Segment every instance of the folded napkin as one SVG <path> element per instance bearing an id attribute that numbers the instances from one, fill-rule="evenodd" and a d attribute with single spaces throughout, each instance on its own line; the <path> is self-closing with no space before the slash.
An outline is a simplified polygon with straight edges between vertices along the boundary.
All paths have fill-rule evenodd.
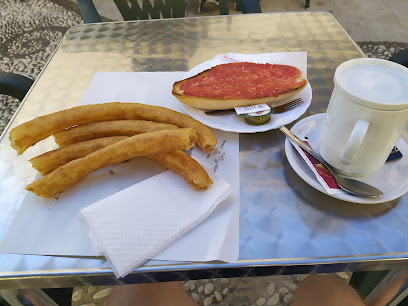
<path id="1" fill-rule="evenodd" d="M 81 215 L 87 230 L 94 249 L 97 255 L 104 255 L 110 264 L 116 276 L 123 277 L 148 260 L 190 231 L 211 214 L 215 207 L 230 195 L 232 190 L 230 185 L 220 177 L 208 170 L 213 183 L 206 191 L 196 191 L 180 176 L 170 171 L 162 173 L 132 186 L 81 210 Z"/>

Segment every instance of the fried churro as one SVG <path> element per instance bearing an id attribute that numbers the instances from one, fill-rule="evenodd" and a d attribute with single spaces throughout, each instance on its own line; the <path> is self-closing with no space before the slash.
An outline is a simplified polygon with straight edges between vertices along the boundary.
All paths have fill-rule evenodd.
<path id="1" fill-rule="evenodd" d="M 86 124 L 92 122 L 118 120 L 132 120 L 139 119 L 174 124 L 183 128 L 189 127 L 195 129 L 197 133 L 197 145 L 204 151 L 210 151 L 215 148 L 217 141 L 215 136 L 207 126 L 188 116 L 163 107 L 134 103 L 126 103 L 115 102 L 109 103 L 80 106 L 39 117 L 18 126 L 12 129 L 9 136 L 12 147 L 17 150 L 18 154 L 22 154 L 27 148 L 48 137 L 69 127 Z"/>
<path id="2" fill-rule="evenodd" d="M 52 172 L 26 186 L 26 190 L 31 191 L 38 196 L 49 197 L 70 187 L 89 174 L 96 170 L 140 156 L 146 156 L 159 154 L 177 150 L 187 150 L 194 146 L 197 139 L 196 132 L 193 128 L 183 128 L 172 130 L 164 130 L 136 135 L 109 145 L 85 156 L 71 161 Z"/>
<path id="3" fill-rule="evenodd" d="M 60 167 L 71 161 L 85 156 L 95 151 L 114 143 L 127 138 L 127 136 L 119 136 L 115 137 L 108 137 L 95 139 L 77 143 L 45 153 L 30 160 L 33 167 L 43 175 L 50 173 Z M 159 154 L 147 157 L 160 163 L 168 169 L 177 173 L 187 180 L 196 190 L 205 190 L 213 183 L 204 168 L 195 160 L 183 151 L 179 150 L 176 150 L 171 152 Z"/>
<path id="4" fill-rule="evenodd" d="M 161 123 L 144 120 L 113 120 L 111 121 L 95 122 L 66 129 L 58 133 L 54 134 L 55 142 L 61 147 L 75 143 L 98 138 L 116 136 L 132 136 L 143 133 L 167 129 L 175 129 L 179 127 L 173 124 Z"/>
<path id="5" fill-rule="evenodd" d="M 157 161 L 167 168 L 177 173 L 187 180 L 196 190 L 205 190 L 213 183 L 211 179 L 205 170 L 196 160 L 192 158 L 186 153 L 180 150 L 176 150 L 171 152 L 150 156 L 146 156 Z"/>
<path id="6" fill-rule="evenodd" d="M 62 148 L 57 149 L 43 154 L 33 158 L 30 161 L 34 169 L 38 170 L 43 176 L 50 173 L 59 167 L 62 166 L 71 161 L 85 156 L 95 151 L 114 143 L 129 138 L 126 136 L 118 136 L 116 137 L 107 137 L 101 138 L 75 143 Z"/>

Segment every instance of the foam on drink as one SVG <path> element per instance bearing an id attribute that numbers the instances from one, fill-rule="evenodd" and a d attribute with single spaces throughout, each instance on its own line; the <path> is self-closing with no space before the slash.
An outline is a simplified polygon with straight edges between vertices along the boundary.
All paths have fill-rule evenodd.
<path id="1" fill-rule="evenodd" d="M 360 63 L 347 68 L 338 75 L 338 81 L 345 90 L 362 99 L 383 104 L 406 104 L 408 101 L 408 73 L 389 68 L 389 67 L 378 65 L 362 64 Z"/>

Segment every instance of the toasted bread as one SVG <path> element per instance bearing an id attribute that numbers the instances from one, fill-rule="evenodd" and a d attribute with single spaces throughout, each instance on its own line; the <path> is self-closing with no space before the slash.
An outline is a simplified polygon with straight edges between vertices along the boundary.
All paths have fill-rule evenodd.
<path id="1" fill-rule="evenodd" d="M 295 67 L 284 65 L 260 64 L 242 62 L 217 65 L 194 76 L 174 83 L 172 93 L 180 102 L 187 104 L 200 109 L 216 110 L 229 109 L 236 107 L 266 103 L 273 107 L 279 106 L 286 103 L 284 99 L 294 95 L 301 91 L 307 84 L 307 80 L 303 78 L 300 70 Z"/>

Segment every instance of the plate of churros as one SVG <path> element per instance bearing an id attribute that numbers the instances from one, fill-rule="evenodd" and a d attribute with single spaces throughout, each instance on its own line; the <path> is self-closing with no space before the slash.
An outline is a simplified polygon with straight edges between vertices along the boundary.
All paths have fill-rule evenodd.
<path id="1" fill-rule="evenodd" d="M 168 169 L 172 170 L 186 179 L 195 190 L 206 190 L 213 183 L 202 166 L 185 152 L 195 146 L 206 152 L 212 151 L 217 143 L 216 137 L 207 126 L 188 116 L 164 107 L 133 103 L 125 103 L 116 102 L 99 104 L 78 106 L 43 116 L 24 123 L 12 129 L 9 137 L 11 146 L 20 154 L 38 142 L 52 135 L 60 148 L 47 152 L 30 160 L 33 167 L 41 173 L 42 177 L 26 186 L 26 189 L 41 197 L 48 198 L 69 188 L 91 173 L 108 166 L 121 163 L 139 156 L 144 156 L 157 161 Z"/>
<path id="2" fill-rule="evenodd" d="M 275 62 L 284 64 L 268 64 L 275 63 L 273 59 L 275 54 L 262 54 L 258 57 L 254 57 L 251 62 L 240 62 L 244 59 L 251 59 L 251 55 L 243 55 L 231 54 L 217 57 L 213 60 L 207 61 L 198 65 L 185 74 L 183 79 L 173 85 L 173 94 L 179 101 L 185 112 L 197 120 L 213 128 L 225 131 L 243 133 L 251 133 L 267 131 L 290 123 L 299 118 L 311 104 L 312 96 L 312 89 L 306 79 L 305 66 L 306 52 L 285 52 L 279 53 L 279 59 Z M 217 104 L 228 104 L 228 108 L 234 105 L 238 102 L 237 106 L 243 106 L 261 104 L 267 104 L 272 107 L 271 118 L 266 124 L 258 125 L 248 124 L 244 116 L 238 115 L 233 111 L 222 114 L 208 110 L 219 110 L 227 108 L 221 105 L 218 109 Z M 237 86 L 237 90 L 230 89 L 224 93 L 232 95 L 246 85 L 246 95 L 253 92 L 254 88 L 251 84 L 258 82 L 264 75 L 268 76 L 260 82 L 271 84 L 265 86 L 270 86 L 269 90 L 277 90 L 281 93 L 276 97 L 272 96 L 254 99 L 242 98 L 212 98 L 216 96 L 218 91 L 222 92 L 226 88 L 230 86 Z M 285 109 L 285 105 L 293 104 L 293 101 L 302 101 L 294 107 L 289 107 Z M 200 95 L 209 95 L 205 97 L 186 96 L 190 93 Z M 221 70 L 210 74 L 212 69 L 217 69 L 221 66 L 226 66 Z M 286 81 L 289 77 L 293 77 L 294 81 L 290 85 Z M 297 67 L 286 65 L 292 59 Z M 184 88 L 181 87 L 184 81 L 189 81 Z M 275 105 L 280 111 L 273 112 Z M 280 78 L 274 78 L 274 74 L 279 74 Z M 300 79 L 303 83 L 301 85 L 297 84 Z M 222 74 L 226 75 L 224 80 Z M 291 90 L 297 86 L 296 90 Z"/>

